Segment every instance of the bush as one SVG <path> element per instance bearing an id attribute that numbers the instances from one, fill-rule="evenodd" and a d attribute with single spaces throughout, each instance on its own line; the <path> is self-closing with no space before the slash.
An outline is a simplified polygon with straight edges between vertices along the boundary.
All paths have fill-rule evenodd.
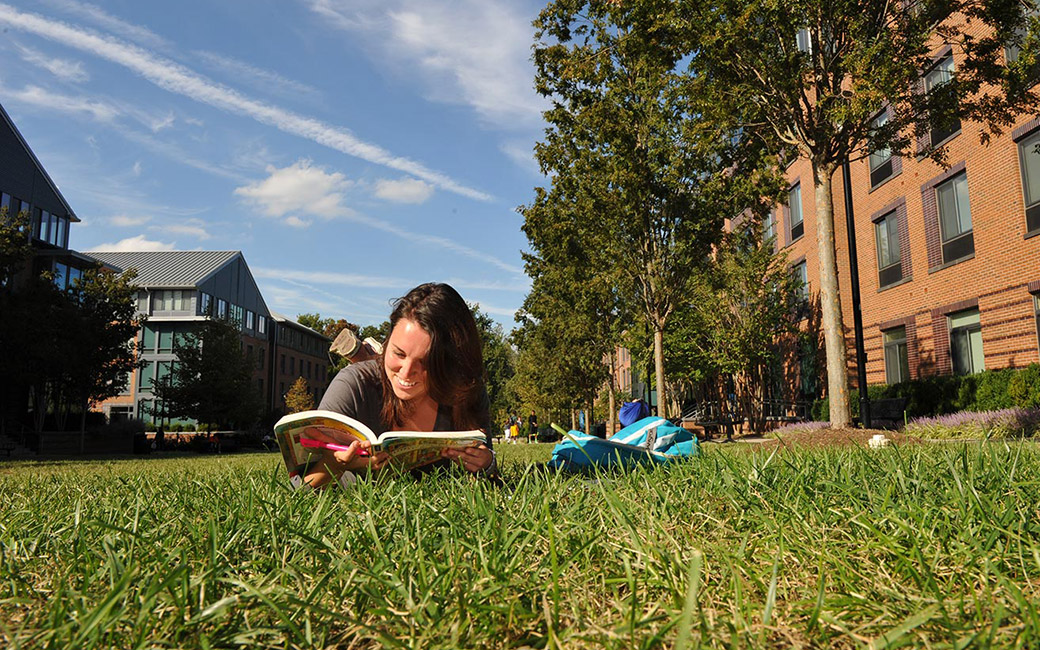
<path id="1" fill-rule="evenodd" d="M 907 417 L 914 418 L 938 416 L 965 411 L 980 412 L 1002 410 L 1012 408 L 1040 408 L 1040 364 L 1033 364 L 1023 369 L 992 370 L 965 376 L 952 375 L 932 376 L 890 385 L 878 384 L 867 387 L 870 400 L 893 398 L 906 398 Z M 829 419 L 829 400 L 825 398 L 813 402 L 811 414 L 814 421 L 824 421 Z M 859 404 L 858 391 L 850 390 L 850 408 L 854 418 L 859 418 Z"/>
<path id="2" fill-rule="evenodd" d="M 1008 382 L 1007 389 L 1009 397 L 1013 400 L 1016 405 L 1026 408 L 1040 408 L 1040 364 L 1032 364 L 1011 376 Z"/>
<path id="3" fill-rule="evenodd" d="M 1016 402 L 1008 393 L 1009 382 L 1013 376 L 1020 372 L 1014 369 L 1001 369 L 1003 370 L 987 371 L 976 375 L 976 383 L 975 396 L 971 410 L 980 411 L 993 411 L 1007 409 L 1016 406 Z"/>
<path id="4" fill-rule="evenodd" d="M 939 439 L 999 439 L 1034 436 L 1040 426 L 1040 409 L 1015 408 L 981 412 L 964 411 L 957 413 L 928 418 L 919 418 L 909 422 L 905 430 L 908 435 Z"/>

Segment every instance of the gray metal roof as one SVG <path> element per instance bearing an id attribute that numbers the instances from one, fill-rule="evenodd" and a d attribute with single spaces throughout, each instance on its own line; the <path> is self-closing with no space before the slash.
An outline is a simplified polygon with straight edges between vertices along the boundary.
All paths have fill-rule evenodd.
<path id="1" fill-rule="evenodd" d="M 299 329 L 311 335 L 313 335 L 328 341 L 332 341 L 332 339 L 308 327 L 289 317 L 277 312 L 271 310 L 270 313 L 272 320 L 278 323 Z"/>
<path id="2" fill-rule="evenodd" d="M 240 251 L 154 251 L 120 252 L 88 251 L 88 254 L 102 262 L 123 269 L 133 268 L 137 270 L 136 286 L 147 288 L 158 287 L 181 288 L 196 287 L 232 260 L 241 255 Z"/>

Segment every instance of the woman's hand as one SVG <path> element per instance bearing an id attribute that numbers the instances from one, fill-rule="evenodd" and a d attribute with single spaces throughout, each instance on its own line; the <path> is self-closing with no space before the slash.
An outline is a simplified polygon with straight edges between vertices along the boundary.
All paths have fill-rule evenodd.
<path id="1" fill-rule="evenodd" d="M 459 461 L 463 468 L 472 473 L 484 472 L 491 471 L 494 466 L 494 454 L 484 443 L 479 445 L 462 449 L 446 449 L 442 452 L 442 456 L 448 458 Z"/>
<path id="2" fill-rule="evenodd" d="M 334 451 L 332 455 L 336 462 L 345 469 L 356 473 L 364 470 L 377 471 L 384 467 L 389 458 L 387 452 L 381 452 L 371 455 L 371 443 L 367 441 L 356 441 L 349 445 L 347 450 Z"/>

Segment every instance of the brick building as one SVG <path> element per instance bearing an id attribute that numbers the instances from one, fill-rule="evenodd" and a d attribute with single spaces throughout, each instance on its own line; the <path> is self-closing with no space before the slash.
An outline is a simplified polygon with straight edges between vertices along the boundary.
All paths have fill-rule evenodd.
<path id="1" fill-rule="evenodd" d="M 1022 366 L 1040 361 L 1040 236 L 1040 119 L 1025 119 L 984 147 L 979 141 L 980 126 L 967 122 L 931 132 L 917 147 L 948 145 L 948 169 L 925 158 L 899 158 L 882 150 L 850 165 L 868 384 L 889 383 L 926 376 Z M 788 201 L 774 211 L 772 224 L 779 248 L 786 252 L 793 272 L 805 279 L 811 292 L 819 291 L 813 180 L 809 161 L 797 160 L 787 169 Z M 839 169 L 832 186 L 840 289 L 851 373 L 855 371 L 850 275 L 842 174 Z M 957 56 L 948 49 L 937 51 L 935 68 L 924 72 L 925 84 L 937 83 L 957 68 Z"/>
<path id="2" fill-rule="evenodd" d="M 113 267 L 137 270 L 138 311 L 149 318 L 138 334 L 138 351 L 145 364 L 130 379 L 123 394 L 105 401 L 99 408 L 111 419 L 137 417 L 151 422 L 163 417 L 161 404 L 156 404 L 152 385 L 166 377 L 177 360 L 174 351 L 175 341 L 208 319 L 216 318 L 236 323 L 241 330 L 242 348 L 255 362 L 253 381 L 267 411 L 284 410 L 284 394 L 298 376 L 305 376 L 312 392 L 319 397 L 325 389 L 330 339 L 268 309 L 242 253 L 238 251 L 138 251 L 134 252 L 91 252 L 92 256 Z M 292 360 L 288 370 L 275 362 L 287 357 Z"/>

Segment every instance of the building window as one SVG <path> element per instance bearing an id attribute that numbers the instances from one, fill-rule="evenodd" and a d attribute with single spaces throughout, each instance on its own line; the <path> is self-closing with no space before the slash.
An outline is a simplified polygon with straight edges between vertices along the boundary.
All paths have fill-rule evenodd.
<path id="1" fill-rule="evenodd" d="M 953 56 L 948 56 L 938 63 L 931 71 L 927 73 L 924 80 L 926 93 L 930 94 L 939 92 L 953 78 L 955 70 Z M 935 147 L 959 132 L 961 128 L 960 120 L 956 116 L 932 124 L 929 136 L 929 145 Z"/>
<path id="2" fill-rule="evenodd" d="M 796 31 L 796 46 L 799 52 L 812 55 L 812 41 L 811 34 L 808 28 L 802 28 Z"/>
<path id="3" fill-rule="evenodd" d="M 157 312 L 162 311 L 184 311 L 190 302 L 190 292 L 179 290 L 160 290 L 153 292 L 153 310 Z"/>
<path id="4" fill-rule="evenodd" d="M 264 368 L 265 348 L 261 347 L 258 354 L 257 363 L 258 369 L 262 370 Z"/>
<path id="5" fill-rule="evenodd" d="M 807 265 L 804 260 L 793 266 L 793 273 L 797 286 L 796 295 L 800 301 L 808 302 L 809 298 L 809 283 L 807 273 Z"/>
<path id="6" fill-rule="evenodd" d="M 225 320 L 227 319 L 228 309 L 228 302 L 222 299 L 217 300 L 216 316 L 218 319 Z"/>
<path id="7" fill-rule="evenodd" d="M 266 324 L 267 320 L 264 316 L 257 314 L 257 326 L 256 331 L 260 334 L 266 334 Z"/>
<path id="8" fill-rule="evenodd" d="M 962 172 L 939 185 L 935 189 L 942 246 L 942 262 L 947 263 L 974 255 L 974 245 L 966 173 Z"/>
<path id="9" fill-rule="evenodd" d="M 68 273 L 68 281 L 67 283 L 68 291 L 75 292 L 78 290 L 78 285 L 82 278 L 83 271 L 80 268 L 70 267 Z"/>
<path id="10" fill-rule="evenodd" d="M 1034 1 L 1029 0 L 1019 5 L 1024 20 L 1022 24 L 1016 28 L 1010 42 L 1005 47 L 1006 62 L 1011 63 L 1016 62 L 1019 58 L 1021 50 L 1020 45 L 1027 35 L 1029 20 L 1036 17 L 1040 10 Z"/>
<path id="11" fill-rule="evenodd" d="M 206 316 L 211 316 L 213 307 L 212 298 L 210 294 L 203 292 L 199 292 L 199 299 L 198 314 Z"/>
<path id="12" fill-rule="evenodd" d="M 240 306 L 231 303 L 229 310 L 230 317 L 229 318 L 230 322 L 240 327 L 244 321 L 244 309 Z"/>
<path id="13" fill-rule="evenodd" d="M 245 328 L 249 330 L 254 330 L 255 320 L 253 311 L 247 310 L 245 312 Z"/>
<path id="14" fill-rule="evenodd" d="M 879 220 L 875 224 L 876 245 L 879 274 L 879 287 L 885 287 L 902 280 L 902 259 L 899 241 L 899 232 L 897 214 L 893 211 Z"/>
<path id="15" fill-rule="evenodd" d="M 1034 308 L 1037 330 L 1038 342 L 1038 346 L 1040 346 L 1040 294 L 1036 294 L 1038 295 L 1034 295 Z"/>
<path id="16" fill-rule="evenodd" d="M 792 315 L 797 320 L 801 320 L 807 318 L 809 314 L 809 303 L 810 297 L 806 263 L 804 260 L 793 265 L 790 269 L 794 286 L 794 293 L 792 296 Z"/>
<path id="17" fill-rule="evenodd" d="M 281 354 L 280 359 L 280 371 L 283 375 L 286 371 L 286 365 L 285 361 L 286 359 L 285 354 Z"/>
<path id="18" fill-rule="evenodd" d="M 1027 233 L 1035 233 L 1040 232 L 1040 130 L 1033 135 L 1019 144 L 1020 161 L 1024 198 L 1026 209 L 1026 227 Z"/>
<path id="19" fill-rule="evenodd" d="M 790 242 L 795 241 L 803 236 L 804 230 L 802 204 L 800 183 L 795 185 L 789 190 L 788 203 L 788 211 L 790 226 Z"/>
<path id="20" fill-rule="evenodd" d="M 296 361 L 295 357 L 290 357 L 290 375 L 295 376 L 296 372 Z"/>
<path id="21" fill-rule="evenodd" d="M 875 187 L 894 175 L 895 172 L 891 150 L 888 146 L 871 152 L 869 156 L 870 180 L 871 187 Z M 887 123 L 889 119 L 888 110 L 884 111 L 873 120 L 871 127 L 871 131 L 877 131 Z"/>
<path id="22" fill-rule="evenodd" d="M 883 332 L 884 355 L 886 375 L 886 383 L 891 384 L 900 383 L 909 379 L 909 373 L 908 352 L 905 326 L 901 326 Z"/>
<path id="23" fill-rule="evenodd" d="M 138 371 L 138 387 L 142 390 L 147 391 L 151 391 L 152 387 L 152 382 L 155 372 L 155 364 L 151 362 L 146 362 Z"/>
<path id="24" fill-rule="evenodd" d="M 142 330 L 141 353 L 150 353 L 155 351 L 156 339 L 156 332 L 152 326 L 146 324 Z"/>
<path id="25" fill-rule="evenodd" d="M 954 372 L 959 375 L 972 374 L 985 370 L 979 311 L 975 308 L 947 315 L 950 334 L 950 350 Z"/>

